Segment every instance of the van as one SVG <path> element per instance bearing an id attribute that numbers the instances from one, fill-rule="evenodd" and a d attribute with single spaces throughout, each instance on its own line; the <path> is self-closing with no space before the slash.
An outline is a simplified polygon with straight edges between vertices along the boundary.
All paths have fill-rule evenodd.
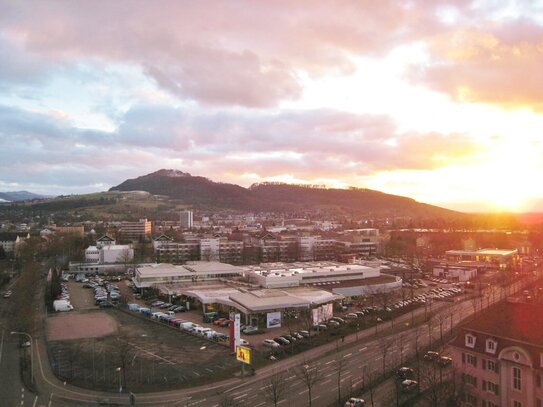
<path id="1" fill-rule="evenodd" d="M 128 309 L 131 311 L 138 311 L 140 310 L 140 306 L 139 304 L 131 303 L 132 304 L 128 304 Z"/>
<path id="2" fill-rule="evenodd" d="M 180 329 L 186 330 L 187 331 L 191 331 L 197 327 L 199 327 L 201 326 L 192 322 L 185 322 L 181 324 L 180 325 Z"/>
<path id="3" fill-rule="evenodd" d="M 216 331 L 209 329 L 211 330 L 207 330 L 209 331 L 204 332 L 204 336 L 209 339 L 213 339 L 217 333 Z"/>
<path id="4" fill-rule="evenodd" d="M 167 315 L 161 312 L 155 312 L 151 314 L 152 318 L 154 319 L 158 319 L 162 316 L 165 315 Z"/>
<path id="5" fill-rule="evenodd" d="M 206 332 L 212 331 L 211 328 L 205 328 L 200 326 L 195 328 L 194 328 L 193 332 L 201 336 L 205 336 Z"/>
<path id="6" fill-rule="evenodd" d="M 63 300 L 57 300 L 53 302 L 53 307 L 56 312 L 69 311 L 74 309 L 72 305 L 67 301 Z"/>

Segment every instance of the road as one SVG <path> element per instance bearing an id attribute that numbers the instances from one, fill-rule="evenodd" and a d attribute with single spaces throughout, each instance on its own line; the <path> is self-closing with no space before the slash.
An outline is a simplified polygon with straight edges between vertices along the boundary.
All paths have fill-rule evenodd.
<path id="1" fill-rule="evenodd" d="M 415 353 L 415 342 L 420 347 L 426 346 L 430 339 L 429 331 L 433 342 L 440 339 L 440 326 L 435 321 L 431 326 L 409 327 L 412 314 L 408 313 L 396 318 L 394 325 L 403 327 L 401 351 L 397 334 L 387 334 L 392 324 L 380 325 L 377 338 L 373 328 L 346 337 L 344 343 L 330 343 L 260 369 L 255 377 L 243 378 L 234 378 L 211 385 L 194 388 L 156 393 L 136 394 L 136 406 L 218 406 L 222 404 L 234 405 L 269 406 L 274 405 L 263 395 L 271 377 L 278 371 L 284 372 L 287 378 L 287 391 L 280 402 L 281 406 L 299 406 L 308 404 L 308 388 L 295 376 L 294 369 L 304 363 L 317 372 L 321 378 L 312 390 L 312 406 L 317 407 L 337 404 L 338 364 L 342 365 L 342 372 L 339 378 L 343 394 L 347 395 L 350 391 L 360 389 L 365 379 L 364 373 L 382 373 L 384 356 L 387 370 L 395 370 L 401 362 Z M 119 405 L 129 405 L 128 394 L 103 393 L 85 390 L 62 383 L 53 375 L 47 359 L 45 343 L 38 335 L 33 342 L 34 357 L 36 361 L 36 370 L 35 379 L 41 397 L 36 401 L 36 405 L 57 406 L 61 407 L 70 406 L 94 405 L 107 402 Z M 474 312 L 473 301 L 467 300 L 458 304 L 452 319 L 452 327 L 457 326 L 461 320 Z M 449 331 L 451 323 L 450 312 L 451 308 L 450 303 L 444 303 L 433 308 L 446 315 L 443 331 Z M 500 290 L 483 302 L 485 307 L 499 300 L 503 294 Z M 21 389 L 14 382 L 9 391 L 10 404 L 17 400 L 15 389 Z M 514 285 L 514 292 L 522 289 L 522 281 L 517 281 Z M 376 406 L 386 406 L 387 400 L 376 400 Z M 386 387 L 375 393 L 390 394 Z M 424 307 L 415 312 L 420 315 L 424 315 Z M 31 398 L 25 395 L 23 406 Z M 385 354 L 384 347 L 390 341 L 390 345 Z M 20 375 L 10 374 L 12 380 Z M 383 386 L 391 385 L 386 381 Z M 10 340 L 11 346 L 17 346 Z M 477 313 L 480 305 L 478 300 Z M 11 347 L 10 354 L 14 355 Z"/>
<path id="2" fill-rule="evenodd" d="M 13 314 L 12 304 L 10 299 L 0 298 L 0 401 L 0 405 L 5 406 L 27 406 L 31 407 L 39 405 L 37 396 L 30 392 L 22 383 L 20 371 L 20 352 L 29 352 L 29 349 L 22 349 L 19 347 L 20 339 L 18 335 L 11 335 L 11 331 L 9 322 Z M 4 291 L 10 290 L 14 289 L 15 280 Z"/>

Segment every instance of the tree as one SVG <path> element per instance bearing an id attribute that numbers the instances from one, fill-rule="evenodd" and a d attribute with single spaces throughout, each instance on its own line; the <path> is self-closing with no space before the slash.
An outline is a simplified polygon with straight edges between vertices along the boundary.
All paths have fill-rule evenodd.
<path id="1" fill-rule="evenodd" d="M 270 400 L 276 407 L 287 391 L 288 387 L 288 383 L 286 374 L 282 372 L 274 371 L 274 372 L 267 381 L 267 385 L 263 388 L 263 392 L 266 399 Z"/>
<path id="2" fill-rule="evenodd" d="M 338 401 L 338 405 L 341 405 L 341 376 L 346 366 L 346 360 L 343 356 L 342 354 L 338 353 L 335 360 L 334 361 L 333 367 L 337 375 L 337 383 Z"/>
<path id="3" fill-rule="evenodd" d="M 379 349 L 380 349 L 383 361 L 382 364 L 382 375 L 384 376 L 386 373 L 386 363 L 387 359 L 386 359 L 388 354 L 391 349 L 394 342 L 393 339 L 387 338 L 382 340 L 379 344 Z"/>
<path id="4" fill-rule="evenodd" d="M 363 375 L 364 383 L 364 387 L 369 393 L 371 406 L 374 407 L 374 393 L 377 386 L 379 382 L 379 374 L 376 370 L 372 370 L 368 368 L 369 369 L 366 369 Z"/>
<path id="5" fill-rule="evenodd" d="M 316 366 L 312 366 L 309 362 L 302 362 L 302 363 L 296 367 L 294 371 L 296 376 L 307 387 L 308 391 L 308 403 L 309 407 L 313 406 L 312 405 L 312 390 L 318 382 L 322 379 L 323 375 Z"/>
<path id="6" fill-rule="evenodd" d="M 117 341 L 116 348 L 119 364 L 121 369 L 122 385 L 125 390 L 127 389 L 127 370 L 129 366 L 129 361 L 133 358 L 134 354 L 132 346 L 126 341 L 119 338 Z"/>

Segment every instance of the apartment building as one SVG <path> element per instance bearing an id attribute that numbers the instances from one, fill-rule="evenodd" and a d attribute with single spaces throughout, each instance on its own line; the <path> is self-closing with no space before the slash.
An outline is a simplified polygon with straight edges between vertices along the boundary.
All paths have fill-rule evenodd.
<path id="1" fill-rule="evenodd" d="M 463 383 L 465 390 L 463 396 L 465 406 L 482 407 L 543 407 L 543 305 L 514 302 L 506 302 L 484 313 L 461 328 L 458 335 L 451 343 L 453 354 L 455 377 L 458 383 Z"/>
<path id="2" fill-rule="evenodd" d="M 193 218 L 193 212 L 189 210 L 185 210 L 180 212 L 180 226 L 185 229 L 191 229 L 194 227 Z"/>
<path id="3" fill-rule="evenodd" d="M 122 221 L 121 226 L 120 233 L 124 239 L 128 239 L 139 240 L 151 236 L 152 226 L 151 222 L 145 218 L 136 222 L 132 222 Z"/>

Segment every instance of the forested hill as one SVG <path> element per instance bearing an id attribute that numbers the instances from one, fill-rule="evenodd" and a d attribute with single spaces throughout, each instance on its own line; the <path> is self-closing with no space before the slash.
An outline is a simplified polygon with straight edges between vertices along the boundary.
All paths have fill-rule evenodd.
<path id="1" fill-rule="evenodd" d="M 215 182 L 203 177 L 195 176 L 175 170 L 161 170 L 150 174 L 127 180 L 109 190 L 112 191 L 146 191 L 152 194 L 168 196 L 195 208 L 217 208 L 247 211 L 286 211 L 290 212 L 316 209 L 340 211 L 350 215 L 376 215 L 421 217 L 426 218 L 459 216 L 460 213 L 438 207 L 417 202 L 412 199 L 371 190 L 354 188 L 348 189 L 330 189 L 320 186 L 310 186 L 275 183 L 262 183 L 246 188 L 233 184 Z"/>

